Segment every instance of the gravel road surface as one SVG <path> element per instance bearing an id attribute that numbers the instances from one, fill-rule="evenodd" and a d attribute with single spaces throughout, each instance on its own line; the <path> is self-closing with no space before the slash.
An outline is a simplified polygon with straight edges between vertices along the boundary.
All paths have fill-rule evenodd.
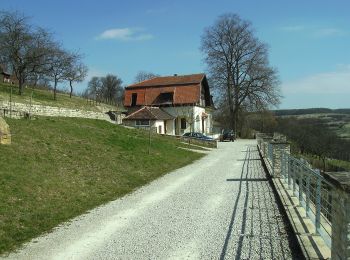
<path id="1" fill-rule="evenodd" d="M 254 140 L 239 140 L 232 143 L 219 143 L 219 147 L 203 158 L 188 166 L 177 170 L 126 196 L 95 209 L 57 228 L 52 232 L 36 239 L 26 245 L 19 251 L 9 255 L 7 259 L 177 259 L 292 259 L 297 257 L 293 239 L 289 237 L 283 218 L 279 210 L 271 187 L 261 165 Z"/>

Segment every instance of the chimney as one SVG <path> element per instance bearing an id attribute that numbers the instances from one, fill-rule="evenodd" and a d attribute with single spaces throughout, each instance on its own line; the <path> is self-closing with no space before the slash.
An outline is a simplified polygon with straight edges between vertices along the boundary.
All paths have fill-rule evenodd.
<path id="1" fill-rule="evenodd" d="M 174 74 L 174 76 L 178 76 L 178 74 Z"/>

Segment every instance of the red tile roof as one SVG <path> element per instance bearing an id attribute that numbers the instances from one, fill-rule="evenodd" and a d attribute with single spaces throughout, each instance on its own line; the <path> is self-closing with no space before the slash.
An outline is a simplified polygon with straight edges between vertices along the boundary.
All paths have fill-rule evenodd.
<path id="1" fill-rule="evenodd" d="M 142 108 L 132 113 L 123 119 L 126 120 L 141 120 L 145 119 L 150 120 L 169 120 L 174 119 L 174 117 L 158 107 L 142 107 Z"/>
<path id="2" fill-rule="evenodd" d="M 127 88 L 149 87 L 154 86 L 159 86 L 178 85 L 199 84 L 203 79 L 206 75 L 202 73 L 201 74 L 197 74 L 172 76 L 158 77 L 147 80 L 134 84 L 128 86 Z"/>

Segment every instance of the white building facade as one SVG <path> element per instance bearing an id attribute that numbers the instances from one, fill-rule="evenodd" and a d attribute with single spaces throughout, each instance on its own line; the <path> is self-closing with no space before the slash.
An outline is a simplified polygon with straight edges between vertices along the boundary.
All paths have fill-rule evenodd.
<path id="1" fill-rule="evenodd" d="M 140 128 L 145 126 L 139 126 L 136 120 L 148 120 L 148 126 L 157 129 L 157 133 L 172 135 L 182 135 L 188 132 L 198 132 L 208 135 L 212 134 L 213 128 L 213 123 L 212 114 L 214 107 L 210 93 L 209 85 L 205 74 L 195 74 L 179 76 L 175 74 L 173 76 L 157 77 L 128 86 L 125 90 L 124 101 L 124 105 L 128 110 L 128 116 L 124 118 L 123 123 L 132 126 Z"/>

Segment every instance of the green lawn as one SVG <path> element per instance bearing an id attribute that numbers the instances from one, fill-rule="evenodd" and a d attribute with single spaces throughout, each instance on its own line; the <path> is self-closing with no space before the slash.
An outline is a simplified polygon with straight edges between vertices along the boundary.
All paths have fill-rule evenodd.
<path id="1" fill-rule="evenodd" d="M 341 160 L 331 159 L 327 159 L 326 162 L 326 170 L 327 172 L 344 171 L 350 171 L 350 162 Z M 305 159 L 315 168 L 319 169 L 323 169 L 323 162 L 316 156 L 308 154 L 302 154 L 304 155 L 299 154 L 295 155 L 299 158 L 301 157 Z"/>
<path id="2" fill-rule="evenodd" d="M 204 155 L 177 148 L 180 141 L 158 136 L 152 136 L 151 155 L 148 154 L 148 133 L 140 130 L 133 130 L 114 125 L 104 121 L 72 118 L 39 118 L 35 120 L 24 120 L 6 119 L 11 128 L 12 136 L 12 144 L 8 146 L 0 146 L 0 253 L 7 252 L 16 248 L 24 242 L 49 230 L 61 223 L 85 212 L 90 209 L 124 195 L 170 171 L 188 164 Z"/>
<path id="3" fill-rule="evenodd" d="M 34 89 L 29 87 L 24 89 L 24 93 L 22 95 L 18 95 L 18 86 L 2 83 L 0 83 L 0 101 L 7 101 L 10 99 L 11 87 L 12 89 L 12 100 L 13 102 L 30 104 L 30 99 L 32 96 L 32 104 L 61 107 L 93 111 L 99 111 L 98 107 L 94 104 L 82 98 L 75 96 L 69 97 L 69 94 L 57 93 L 57 100 L 53 100 L 53 92 L 46 90 L 38 89 Z M 117 108 L 109 105 L 103 104 L 98 106 L 103 106 L 111 110 L 115 110 Z"/>

